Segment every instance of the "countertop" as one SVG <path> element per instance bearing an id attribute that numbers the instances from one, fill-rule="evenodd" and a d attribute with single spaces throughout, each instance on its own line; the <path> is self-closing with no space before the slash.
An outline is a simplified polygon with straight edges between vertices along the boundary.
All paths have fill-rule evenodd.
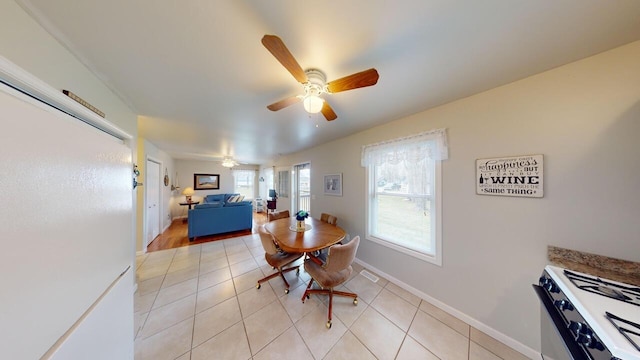
<path id="1" fill-rule="evenodd" d="M 548 246 L 548 258 L 551 263 L 558 266 L 572 270 L 597 276 L 608 279 L 633 285 L 640 286 L 640 263 L 617 259 L 609 257 L 552 246 Z"/>

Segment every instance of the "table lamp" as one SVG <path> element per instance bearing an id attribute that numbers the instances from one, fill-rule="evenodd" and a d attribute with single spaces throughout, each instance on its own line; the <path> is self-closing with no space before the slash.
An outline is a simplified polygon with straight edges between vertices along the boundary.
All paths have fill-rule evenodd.
<path id="1" fill-rule="evenodd" d="M 186 202 L 190 203 L 192 200 L 191 198 L 194 193 L 195 193 L 193 188 L 191 187 L 187 187 L 183 190 L 182 194 L 186 196 Z"/>

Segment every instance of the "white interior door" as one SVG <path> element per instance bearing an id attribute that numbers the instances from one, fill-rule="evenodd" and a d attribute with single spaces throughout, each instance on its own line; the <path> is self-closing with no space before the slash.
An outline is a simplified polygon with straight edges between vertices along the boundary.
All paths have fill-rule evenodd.
<path id="1" fill-rule="evenodd" d="M 147 160 L 146 173 L 146 182 L 144 185 L 146 189 L 146 205 L 147 233 L 145 247 L 160 234 L 160 164 L 151 160 Z"/>

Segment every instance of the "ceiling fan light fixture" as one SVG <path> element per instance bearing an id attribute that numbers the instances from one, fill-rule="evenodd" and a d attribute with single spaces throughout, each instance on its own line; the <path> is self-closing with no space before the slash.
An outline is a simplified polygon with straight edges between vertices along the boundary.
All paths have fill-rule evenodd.
<path id="1" fill-rule="evenodd" d="M 304 97 L 303 102 L 304 109 L 309 113 L 314 114 L 318 113 L 321 111 L 324 104 L 324 99 L 318 96 L 314 95 L 308 95 Z"/>
<path id="2" fill-rule="evenodd" d="M 230 158 L 225 158 L 222 162 L 222 166 L 224 167 L 231 168 L 237 165 L 235 161 Z"/>

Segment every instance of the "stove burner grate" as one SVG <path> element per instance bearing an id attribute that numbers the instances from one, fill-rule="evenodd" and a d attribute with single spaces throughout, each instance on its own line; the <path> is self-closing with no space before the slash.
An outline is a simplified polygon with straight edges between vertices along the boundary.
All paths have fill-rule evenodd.
<path id="1" fill-rule="evenodd" d="M 609 312 L 605 312 L 607 318 L 620 333 L 636 348 L 636 350 L 640 351 L 640 345 L 633 340 L 631 336 L 633 336 L 640 341 L 640 324 L 635 323 L 625 319 L 619 317 Z M 625 327 L 622 327 L 628 325 L 634 328 L 633 330 Z"/>
<path id="2" fill-rule="evenodd" d="M 619 284 L 615 284 L 601 279 L 597 277 L 590 277 L 564 270 L 564 273 L 577 288 L 593 293 L 635 305 L 640 307 L 640 288 L 626 286 Z"/>
<path id="3" fill-rule="evenodd" d="M 625 295 L 620 291 L 613 288 L 608 287 L 608 286 L 601 285 L 599 286 L 593 287 L 589 287 L 587 288 L 592 288 L 596 291 L 601 293 L 606 296 L 623 301 L 628 301 L 632 300 L 631 298 Z"/>

